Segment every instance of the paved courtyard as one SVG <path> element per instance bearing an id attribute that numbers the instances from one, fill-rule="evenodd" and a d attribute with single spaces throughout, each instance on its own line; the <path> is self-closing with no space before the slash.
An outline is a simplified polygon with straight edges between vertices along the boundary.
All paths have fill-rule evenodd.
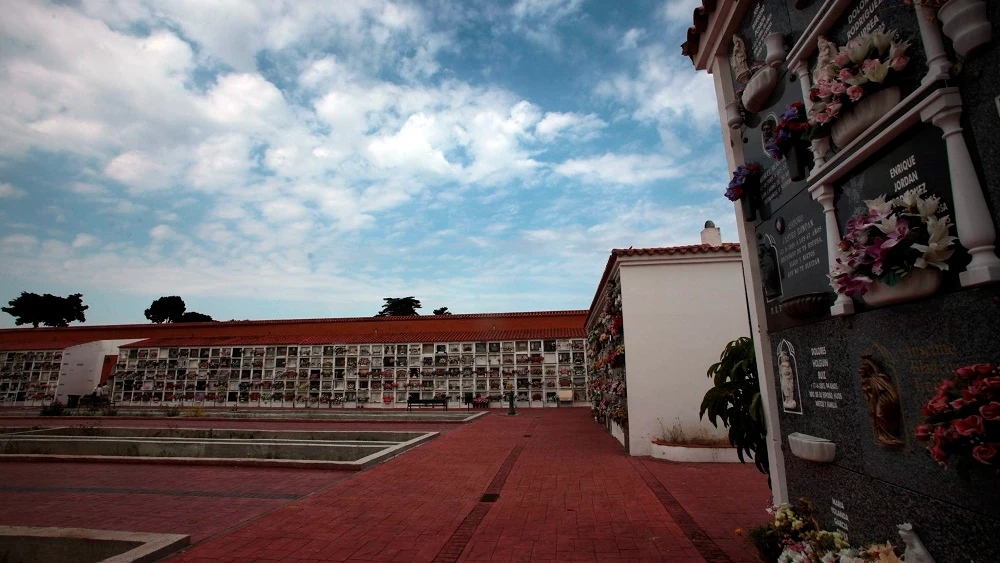
<path id="1" fill-rule="evenodd" d="M 596 561 L 749 562 L 755 559 L 735 530 L 764 522 L 769 496 L 765 477 L 749 466 L 733 464 L 681 464 L 627 456 L 619 443 L 591 420 L 588 408 L 523 410 L 515 418 L 498 411 L 468 424 L 391 424 L 391 429 L 417 429 L 442 432 L 439 438 L 364 472 L 83 463 L 0 463 L 0 525 L 59 526 L 191 534 L 193 546 L 170 562 L 256 561 Z M 239 421 L 213 422 L 174 418 L 169 425 L 227 428 L 342 429 L 379 426 L 374 423 Z M 165 420 L 104 420 L 103 426 L 165 426 Z M 56 419 L 21 420 L 16 425 L 53 424 Z"/>

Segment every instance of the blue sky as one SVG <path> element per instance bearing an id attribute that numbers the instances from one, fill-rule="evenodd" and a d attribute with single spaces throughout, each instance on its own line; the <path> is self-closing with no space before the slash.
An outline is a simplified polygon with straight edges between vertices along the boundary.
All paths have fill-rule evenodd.
<path id="1" fill-rule="evenodd" d="M 7 0 L 0 25 L 0 302 L 26 291 L 85 295 L 88 324 L 144 322 L 143 310 L 160 295 L 182 295 L 189 307 L 221 320 L 370 315 L 380 310 L 382 297 L 413 295 L 422 300 L 425 314 L 442 305 L 460 313 L 588 307 L 611 248 L 695 244 L 705 219 L 715 220 L 727 241 L 736 237 L 732 206 L 721 195 L 728 180 L 711 77 L 695 71 L 679 50 L 697 0 L 467 0 L 349 0 L 325 1 L 79 0 L 54 3 Z M 0 326 L 13 326 L 13 317 L 3 314 Z"/>

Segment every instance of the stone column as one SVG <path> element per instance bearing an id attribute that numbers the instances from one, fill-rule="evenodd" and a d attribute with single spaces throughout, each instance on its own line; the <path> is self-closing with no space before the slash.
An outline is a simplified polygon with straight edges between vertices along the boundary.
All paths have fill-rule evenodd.
<path id="1" fill-rule="evenodd" d="M 834 207 L 834 190 L 832 184 L 819 184 L 808 189 L 812 198 L 823 206 L 826 230 L 829 269 L 833 267 L 838 254 L 841 237 Z M 852 298 L 837 292 L 837 299 L 831 307 L 831 313 L 835 316 L 854 314 L 854 304 Z"/>
<path id="2" fill-rule="evenodd" d="M 809 98 L 809 94 L 811 87 L 811 79 L 808 70 L 808 64 L 807 60 L 800 59 L 789 61 L 788 68 L 798 76 L 798 80 L 803 96 L 804 103 L 807 110 L 811 108 L 811 102 Z"/>
<path id="3" fill-rule="evenodd" d="M 930 122 L 941 129 L 946 143 L 954 206 L 954 215 L 959 241 L 970 253 L 972 260 L 964 272 L 960 273 L 961 285 L 966 287 L 982 285 L 1000 281 L 1000 258 L 996 256 L 995 245 L 996 233 L 976 171 L 973 164 L 960 122 L 961 112 L 961 98 L 957 88 L 940 89 L 940 94 L 921 111 L 921 120 Z"/>
<path id="4" fill-rule="evenodd" d="M 937 9 L 929 7 L 921 3 L 916 6 L 917 16 L 922 43 L 926 53 L 929 70 L 920 83 L 924 84 L 949 77 L 951 67 L 951 63 L 946 54 L 939 26 L 936 19 Z"/>

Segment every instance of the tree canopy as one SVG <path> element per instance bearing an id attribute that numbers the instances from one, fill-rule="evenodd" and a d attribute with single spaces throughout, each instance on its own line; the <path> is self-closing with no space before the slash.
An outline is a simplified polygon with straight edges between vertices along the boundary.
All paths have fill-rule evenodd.
<path id="1" fill-rule="evenodd" d="M 150 307 L 145 310 L 145 317 L 154 323 L 160 323 L 209 322 L 213 321 L 212 317 L 208 315 L 191 311 L 186 311 L 186 304 L 180 296 L 163 296 L 153 301 Z"/>
<path id="2" fill-rule="evenodd" d="M 420 301 L 411 296 L 399 298 L 384 298 L 385 303 L 382 309 L 376 316 L 415 316 L 420 314 L 415 310 L 422 307 Z"/>
<path id="3" fill-rule="evenodd" d="M 63 297 L 48 294 L 40 295 L 34 293 L 22 292 L 20 296 L 7 302 L 9 306 L 0 308 L 4 312 L 14 316 L 16 325 L 32 324 L 36 328 L 40 325 L 55 327 L 64 327 L 73 321 L 85 322 L 85 316 L 84 311 L 90 307 L 83 304 L 82 294 L 78 293 Z"/>
<path id="4" fill-rule="evenodd" d="M 435 309 L 433 312 L 434 315 L 449 315 L 453 314 L 448 310 L 448 307 L 440 307 L 442 308 Z"/>

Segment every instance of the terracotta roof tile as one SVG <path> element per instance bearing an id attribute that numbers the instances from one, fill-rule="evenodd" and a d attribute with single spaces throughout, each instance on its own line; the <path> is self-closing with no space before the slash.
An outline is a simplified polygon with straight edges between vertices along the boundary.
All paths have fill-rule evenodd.
<path id="1" fill-rule="evenodd" d="M 58 339 L 60 340 L 15 341 L 0 343 L 0 351 L 39 350 L 62 350 L 69 347 L 92 341 L 88 339 Z"/>
<path id="2" fill-rule="evenodd" d="M 308 345 L 386 343 L 431 343 L 530 340 L 569 338 L 581 338 L 585 336 L 584 327 L 569 329 L 542 329 L 424 332 L 396 333 L 391 332 L 342 335 L 334 337 L 320 335 L 312 336 L 279 335 L 275 336 L 264 335 L 254 336 L 162 338 L 151 338 L 123 346 L 121 348 L 176 347 L 258 346 L 281 345 Z"/>
<path id="3" fill-rule="evenodd" d="M 437 315 L 348 317 L 338 318 L 310 318 L 228 321 L 197 323 L 182 323 L 187 327 L 249 326 L 266 325 L 282 325 L 308 323 L 388 322 L 397 321 L 438 321 L 445 320 L 527 318 L 540 317 L 577 316 L 586 314 L 587 310 L 560 310 L 556 311 L 538 311 L 466 314 Z M 19 331 L 29 331 L 34 334 L 56 331 L 74 331 L 125 329 L 140 328 L 147 329 L 157 326 L 178 326 L 169 324 L 155 325 L 146 324 L 92 325 L 76 325 L 68 327 L 43 327 L 28 329 L 0 329 L 0 335 L 6 332 Z"/>
<path id="4" fill-rule="evenodd" d="M 713 254 L 723 252 L 740 252 L 740 243 L 724 243 L 719 246 L 704 244 L 667 247 L 616 249 L 612 250 L 588 312 L 586 324 L 594 313 L 594 309 L 600 297 L 600 293 L 608 279 L 619 256 L 641 256 L 699 254 Z"/>
<path id="5" fill-rule="evenodd" d="M 717 6 L 717 0 L 703 0 L 702 5 L 694 9 L 692 18 L 693 26 L 687 30 L 686 41 L 681 46 L 683 55 L 687 56 L 693 60 L 700 48 L 700 36 L 707 28 L 710 14 L 716 10 Z"/>

